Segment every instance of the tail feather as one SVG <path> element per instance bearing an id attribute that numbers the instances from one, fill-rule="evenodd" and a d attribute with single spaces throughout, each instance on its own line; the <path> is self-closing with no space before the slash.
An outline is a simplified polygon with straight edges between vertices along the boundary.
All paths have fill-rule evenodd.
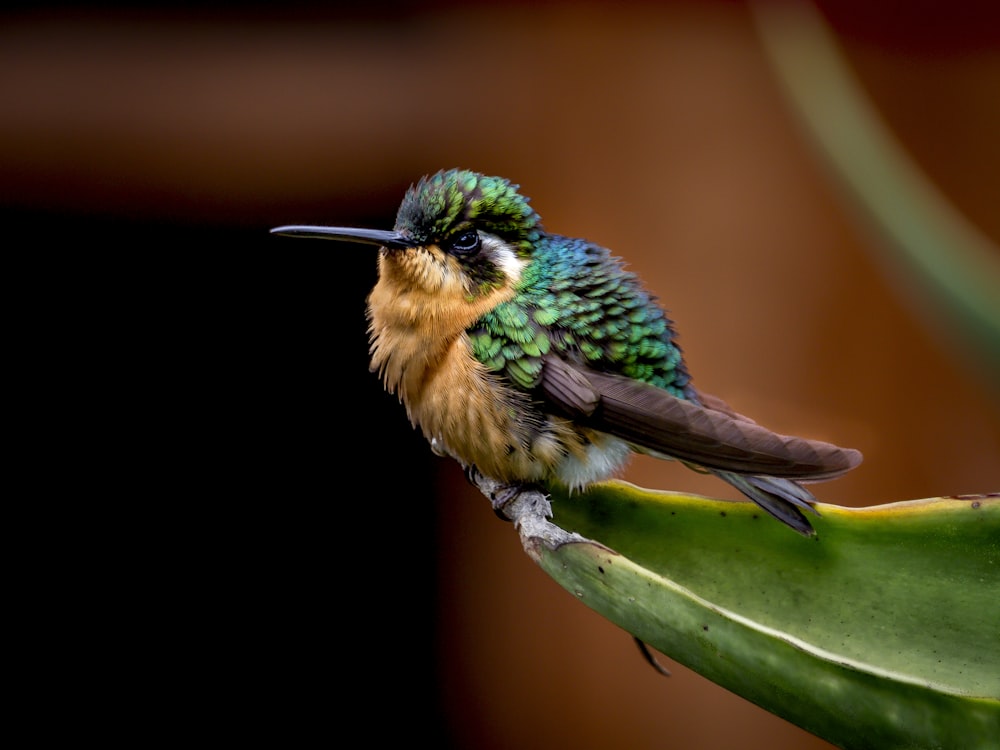
<path id="1" fill-rule="evenodd" d="M 789 479 L 765 476 L 736 474 L 728 471 L 711 471 L 717 476 L 732 485 L 767 512 L 793 529 L 806 536 L 813 536 L 815 531 L 802 510 L 806 510 L 814 514 L 820 515 L 813 505 L 816 501 L 812 494 L 800 484 Z"/>

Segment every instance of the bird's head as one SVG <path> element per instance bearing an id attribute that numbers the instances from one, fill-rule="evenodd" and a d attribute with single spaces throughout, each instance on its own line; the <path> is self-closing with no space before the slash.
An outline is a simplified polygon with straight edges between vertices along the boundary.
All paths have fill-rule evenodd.
<path id="1" fill-rule="evenodd" d="M 530 207 L 529 199 L 518 192 L 518 186 L 503 177 L 489 176 L 463 169 L 450 169 L 427 175 L 411 186 L 402 199 L 393 230 L 291 225 L 271 229 L 272 233 L 293 236 L 322 238 L 380 246 L 380 278 L 391 283 L 432 293 L 444 291 L 459 292 L 471 300 L 501 288 L 513 286 L 519 278 L 542 231 L 540 216 Z"/>

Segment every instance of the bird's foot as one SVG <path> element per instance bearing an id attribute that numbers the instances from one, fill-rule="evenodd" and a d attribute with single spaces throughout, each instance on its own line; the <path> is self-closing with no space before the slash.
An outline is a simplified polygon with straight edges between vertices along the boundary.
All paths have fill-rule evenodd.
<path id="1" fill-rule="evenodd" d="M 496 487 L 487 494 L 496 515 L 503 520 L 512 521 L 519 526 L 523 526 L 526 518 L 541 520 L 552 518 L 552 509 L 548 494 L 538 485 L 530 483 L 497 483 Z"/>
<path id="2" fill-rule="evenodd" d="M 566 543 L 588 541 L 576 532 L 569 532 L 551 523 L 552 509 L 548 494 L 539 485 L 523 482 L 503 482 L 482 474 L 476 467 L 464 466 L 466 478 L 489 499 L 495 514 L 501 519 L 512 523 L 518 534 L 525 551 L 531 558 L 540 563 L 540 548 L 555 549 Z"/>
<path id="3" fill-rule="evenodd" d="M 473 465 L 463 467 L 466 479 L 488 497 L 495 514 L 502 520 L 512 521 L 527 512 L 540 513 L 547 517 L 552 514 L 547 495 L 538 485 L 522 482 L 502 482 L 491 478 L 483 474 Z"/>
<path id="4" fill-rule="evenodd" d="M 525 493 L 532 492 L 541 492 L 538 488 L 532 485 L 518 484 L 502 485 L 490 492 L 488 496 L 495 514 L 502 520 L 511 521 L 513 517 L 507 512 L 507 508 Z"/>

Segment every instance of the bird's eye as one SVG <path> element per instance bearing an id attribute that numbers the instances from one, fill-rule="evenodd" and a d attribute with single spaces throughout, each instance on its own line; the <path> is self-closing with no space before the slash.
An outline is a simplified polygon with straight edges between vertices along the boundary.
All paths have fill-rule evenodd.
<path id="1" fill-rule="evenodd" d="M 468 255 L 478 250 L 480 246 L 480 238 L 478 232 L 474 230 L 465 230 L 454 235 L 447 240 L 444 247 L 447 251 L 457 255 Z"/>

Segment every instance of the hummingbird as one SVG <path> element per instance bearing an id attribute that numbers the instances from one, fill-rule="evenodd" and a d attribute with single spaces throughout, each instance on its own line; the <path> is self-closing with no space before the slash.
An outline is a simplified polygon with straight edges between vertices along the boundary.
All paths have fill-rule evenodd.
<path id="1" fill-rule="evenodd" d="M 812 439 L 778 434 L 733 410 L 721 399 L 695 389 L 671 320 L 656 297 L 613 251 L 587 240 L 546 231 L 529 198 L 510 180 L 465 169 L 447 169 L 421 177 L 403 194 L 393 230 L 330 226 L 286 225 L 270 230 L 274 234 L 363 244 L 378 247 L 378 280 L 367 299 L 370 369 L 405 407 L 408 417 L 435 449 L 500 484 L 511 498 L 524 490 L 562 484 L 570 493 L 622 473 L 636 452 L 677 461 L 729 483 L 771 515 L 807 537 L 815 532 L 804 512 L 817 514 L 814 497 L 803 484 L 838 477 L 860 464 L 861 452 Z"/>

